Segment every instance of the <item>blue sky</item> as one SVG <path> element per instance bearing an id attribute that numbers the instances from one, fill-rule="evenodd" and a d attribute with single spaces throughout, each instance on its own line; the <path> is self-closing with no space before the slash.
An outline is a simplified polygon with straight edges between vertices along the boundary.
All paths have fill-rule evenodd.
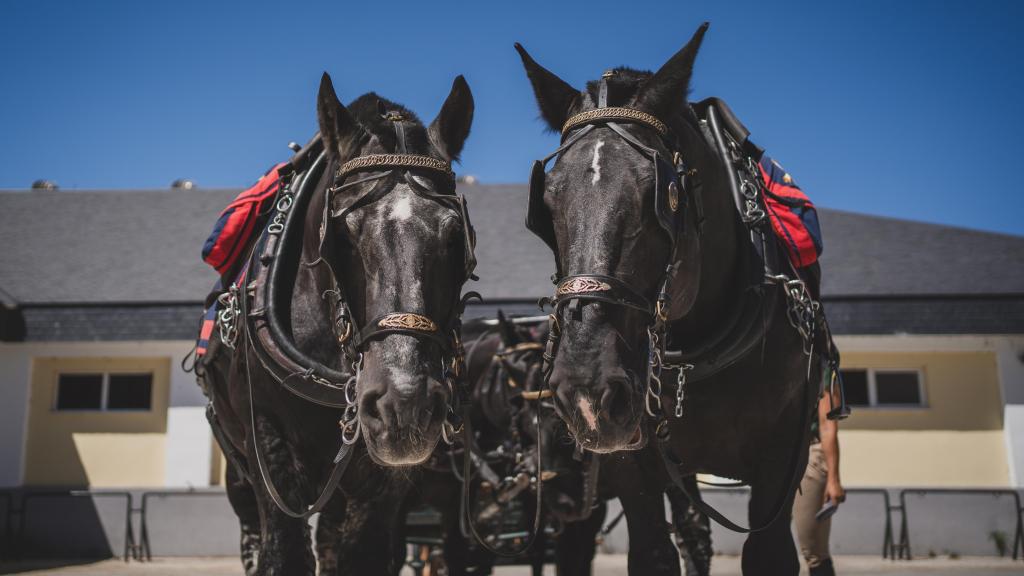
<path id="1" fill-rule="evenodd" d="M 477 99 L 476 121 L 458 170 L 489 183 L 526 181 L 531 161 L 556 147 L 556 136 L 546 134 L 512 43 L 520 40 L 538 61 L 577 87 L 616 64 L 655 69 L 684 44 L 700 21 L 712 22 L 695 70 L 692 98 L 717 95 L 727 100 L 753 133 L 820 206 L 1024 235 L 1024 139 L 1024 24 L 1024 2 L 854 0 L 845 2 L 544 1 L 476 2 L 71 2 L 2 0 L 4 28 L 0 36 L 0 188 L 26 188 L 36 178 L 54 179 L 64 188 L 164 188 L 177 177 L 188 177 L 205 187 L 241 187 L 288 154 L 286 142 L 306 140 L 316 128 L 315 97 L 321 71 L 330 71 L 343 102 L 371 90 L 407 105 L 428 121 L 436 115 L 455 75 L 464 73 Z"/>

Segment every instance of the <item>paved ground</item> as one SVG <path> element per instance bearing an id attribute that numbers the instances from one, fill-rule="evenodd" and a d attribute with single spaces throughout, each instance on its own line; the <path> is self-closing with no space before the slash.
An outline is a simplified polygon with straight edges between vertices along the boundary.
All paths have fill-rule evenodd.
<path id="1" fill-rule="evenodd" d="M 181 576 L 189 575 L 220 576 L 238 576 L 241 572 L 238 560 L 233 558 L 191 559 L 157 559 L 150 563 L 126 563 L 119 561 L 107 561 L 57 567 L 0 564 L 0 574 L 26 574 L 40 576 Z M 1009 574 L 1024 574 L 1024 561 L 1014 562 L 1008 559 L 976 558 L 915 560 L 911 562 L 891 562 L 872 557 L 849 556 L 837 558 L 837 573 L 843 576 L 917 576 L 927 574 L 946 576 L 999 576 Z M 626 576 L 626 558 L 621 555 L 602 555 L 598 557 L 594 576 Z M 715 556 L 712 573 L 717 576 L 740 575 L 738 557 Z M 496 570 L 496 576 L 526 576 L 530 571 L 519 567 L 504 567 Z M 554 575 L 554 570 L 545 573 Z"/>

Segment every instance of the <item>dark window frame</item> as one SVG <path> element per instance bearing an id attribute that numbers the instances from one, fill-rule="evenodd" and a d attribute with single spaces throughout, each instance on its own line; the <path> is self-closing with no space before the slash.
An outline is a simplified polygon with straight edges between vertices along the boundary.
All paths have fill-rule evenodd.
<path id="1" fill-rule="evenodd" d="M 867 382 L 868 404 L 859 404 L 855 406 L 862 409 L 903 410 L 913 410 L 928 409 L 929 407 L 925 384 L 925 371 L 921 368 L 878 368 L 850 367 L 842 370 L 859 371 L 865 371 L 867 375 Z M 877 376 L 880 373 L 884 374 L 889 373 L 905 374 L 911 373 L 916 376 L 918 396 L 918 402 L 901 404 L 893 403 L 879 403 L 878 398 Z"/>
<path id="2" fill-rule="evenodd" d="M 153 411 L 153 401 L 154 397 L 155 373 L 151 371 L 128 370 L 124 371 L 70 371 L 58 371 L 54 389 L 53 399 L 51 407 L 51 412 L 70 413 L 147 413 Z M 59 408 L 61 376 L 95 376 L 100 374 L 102 378 L 100 403 L 99 408 Z M 111 376 L 149 376 L 149 405 L 145 408 L 109 408 L 109 396 Z"/>

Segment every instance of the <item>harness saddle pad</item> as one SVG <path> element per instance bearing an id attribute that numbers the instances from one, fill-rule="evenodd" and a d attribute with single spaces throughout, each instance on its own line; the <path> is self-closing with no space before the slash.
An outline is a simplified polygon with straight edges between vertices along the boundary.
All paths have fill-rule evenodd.
<path id="1" fill-rule="evenodd" d="M 821 231 L 815 207 L 808 197 L 796 184 L 790 174 L 785 171 L 782 166 L 766 154 L 763 154 L 758 165 L 765 187 L 764 199 L 767 213 L 775 234 L 784 244 L 794 268 L 804 268 L 816 262 L 823 249 Z"/>
<path id="2" fill-rule="evenodd" d="M 268 213 L 264 209 L 268 203 L 272 202 L 280 186 L 278 171 L 286 163 L 279 163 L 269 170 L 251 187 L 243 192 L 222 211 L 210 235 L 204 244 L 202 251 L 202 259 L 222 275 L 232 269 L 249 245 L 253 235 L 260 228 L 258 221 Z"/>

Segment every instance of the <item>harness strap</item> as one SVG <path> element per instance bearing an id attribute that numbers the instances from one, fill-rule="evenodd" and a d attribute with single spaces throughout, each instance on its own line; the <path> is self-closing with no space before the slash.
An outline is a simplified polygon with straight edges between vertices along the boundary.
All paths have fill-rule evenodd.
<path id="1" fill-rule="evenodd" d="M 555 292 L 554 302 L 557 306 L 571 299 L 581 299 L 602 301 L 634 309 L 652 315 L 654 311 L 650 302 L 642 295 L 637 292 L 627 283 L 613 276 L 597 274 L 579 274 L 565 277 L 559 283 Z"/>
<path id="2" fill-rule="evenodd" d="M 331 498 L 352 458 L 354 451 L 352 445 L 342 441 L 339 449 L 333 460 L 333 466 L 322 491 L 313 504 L 307 507 L 305 511 L 296 511 L 289 506 L 277 489 L 273 481 L 263 454 L 263 448 L 258 436 L 256 424 L 254 390 L 250 370 L 249 349 L 253 344 L 246 330 L 245 358 L 246 376 L 249 394 L 250 422 L 252 431 L 253 449 L 263 484 L 271 498 L 280 511 L 291 517 L 304 520 L 321 511 Z"/>
<path id="3" fill-rule="evenodd" d="M 206 417 L 211 428 L 212 433 L 216 441 L 227 459 L 251 486 L 255 486 L 254 482 L 244 458 L 234 445 L 228 439 L 223 430 L 211 399 L 206 408 Z"/>
<path id="4" fill-rule="evenodd" d="M 361 330 L 353 343 L 356 349 L 361 349 L 372 340 L 380 339 L 392 334 L 401 334 L 418 338 L 427 338 L 435 342 L 444 354 L 452 353 L 453 343 L 441 331 L 437 324 L 427 317 L 416 313 L 399 312 L 385 314 L 378 317 L 370 322 Z"/>
<path id="5" fill-rule="evenodd" d="M 781 517 L 796 490 L 802 476 L 801 459 L 801 451 L 806 450 L 809 442 L 810 428 L 809 422 L 810 414 L 811 381 L 809 371 L 805 376 L 804 402 L 802 404 L 800 426 L 800 441 L 796 444 L 792 458 L 791 472 L 785 490 L 773 508 L 768 521 L 755 527 L 743 527 L 730 520 L 712 506 L 704 502 L 699 492 L 694 493 L 689 489 L 680 469 L 682 462 L 674 456 L 669 445 L 670 436 L 666 434 L 656 434 L 658 450 L 670 479 L 691 501 L 698 510 L 728 529 L 740 533 L 756 533 L 768 529 Z M 667 426 L 667 422 L 662 422 L 661 426 Z"/>

